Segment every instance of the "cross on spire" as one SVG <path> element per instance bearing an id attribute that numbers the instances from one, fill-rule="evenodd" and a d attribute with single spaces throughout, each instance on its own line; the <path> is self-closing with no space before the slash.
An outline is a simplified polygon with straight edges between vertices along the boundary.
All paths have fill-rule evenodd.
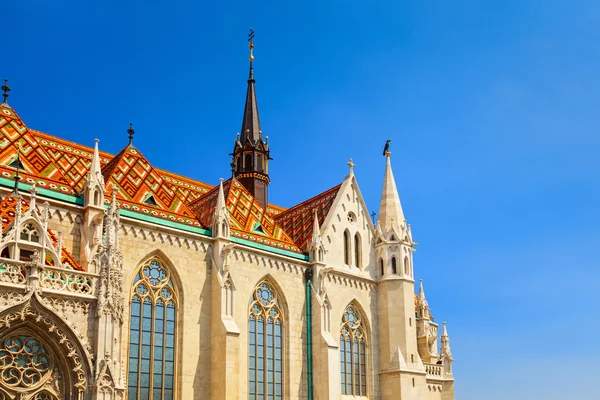
<path id="1" fill-rule="evenodd" d="M 8 85 L 8 79 L 5 78 L 4 83 L 4 84 L 1 88 L 3 92 L 3 99 L 4 97 L 3 103 L 7 104 L 7 99 L 9 95 L 8 93 L 12 90 L 10 88 Z"/>
<path id="2" fill-rule="evenodd" d="M 254 43 L 253 45 L 254 32 L 252 28 L 250 28 L 250 31 L 248 37 L 249 46 L 250 52 L 249 59 L 251 63 L 254 59 L 253 53 Z"/>
<path id="3" fill-rule="evenodd" d="M 356 165 L 353 162 L 352 158 L 350 158 L 349 162 L 346 164 L 348 165 L 350 169 L 350 173 L 353 174 L 353 171 Z"/>
<path id="4" fill-rule="evenodd" d="M 130 126 L 127 132 L 129 136 L 129 142 L 130 146 L 132 144 L 132 140 L 135 133 L 135 131 L 132 127 L 132 123 L 130 123 Z"/>

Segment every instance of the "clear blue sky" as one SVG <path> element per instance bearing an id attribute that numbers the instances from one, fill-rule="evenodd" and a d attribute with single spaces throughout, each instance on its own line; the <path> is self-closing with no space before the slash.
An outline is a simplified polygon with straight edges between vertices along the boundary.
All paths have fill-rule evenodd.
<path id="1" fill-rule="evenodd" d="M 392 138 L 393 165 L 404 208 L 419 245 L 414 273 L 423 280 L 435 319 L 448 321 L 455 361 L 458 400 L 506 400 L 600 398 L 598 329 L 599 246 L 600 50 L 600 3 L 596 1 L 515 0 L 309 1 L 202 2 L 196 1 L 73 1 L 9 0 L 2 2 L 2 52 L 0 76 L 9 78 L 13 90 L 9 101 L 29 127 L 89 145 L 98 137 L 102 149 L 116 154 L 126 143 L 128 122 L 134 122 L 136 145 L 154 165 L 213 184 L 228 174 L 229 154 L 241 123 L 247 76 L 247 31 L 251 25 L 256 31 L 255 67 L 262 128 L 272 148 L 270 201 L 288 207 L 339 183 L 347 173 L 347 159 L 354 158 L 358 180 L 369 207 L 377 210 L 385 161 L 380 152 L 386 139 Z"/>

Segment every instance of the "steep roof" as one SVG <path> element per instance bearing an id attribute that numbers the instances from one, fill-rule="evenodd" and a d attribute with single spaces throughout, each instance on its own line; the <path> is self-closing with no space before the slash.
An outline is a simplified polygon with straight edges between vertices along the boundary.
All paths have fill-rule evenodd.
<path id="1" fill-rule="evenodd" d="M 16 209 L 17 201 L 21 201 L 21 213 L 25 213 L 29 209 L 30 205 L 28 201 L 22 198 L 16 198 L 8 194 L 0 203 L 0 216 L 2 235 L 6 234 L 14 222 L 16 215 Z M 62 256 L 61 263 L 75 270 L 83 271 L 83 269 L 71 254 L 67 250 L 63 245 L 62 248 Z M 47 232 L 49 237 L 54 247 L 56 247 L 58 243 L 58 236 L 48 227 Z"/>
<path id="2" fill-rule="evenodd" d="M 15 175 L 15 168 L 9 165 L 17 159 L 18 148 L 20 148 L 20 160 L 24 170 L 18 171 L 24 181 L 31 184 L 35 182 L 40 187 L 58 192 L 72 194 L 73 190 L 68 180 L 44 148 L 40 145 L 14 110 L 6 104 L 0 104 L 0 174 L 7 179 Z"/>
<path id="3" fill-rule="evenodd" d="M 319 225 L 321 227 L 336 197 L 341 185 L 340 184 L 332 188 L 287 210 L 275 216 L 275 220 L 292 238 L 298 247 L 304 251 L 307 251 L 309 243 L 312 237 L 313 228 L 314 212 L 316 209 Z"/>
<path id="4" fill-rule="evenodd" d="M 110 162 L 102 167 L 102 174 L 107 186 L 116 185 L 119 190 L 118 196 L 123 208 L 141 212 L 157 217 L 196 226 L 201 226 L 193 213 L 171 187 L 162 176 L 136 148 L 130 144 L 110 160 Z"/>
<path id="5" fill-rule="evenodd" d="M 260 204 L 241 183 L 236 180 L 230 179 L 222 183 L 226 202 L 226 206 L 230 216 L 232 236 L 268 246 L 298 253 L 302 252 L 295 242 L 275 220 L 274 218 L 267 214 Z M 189 205 L 204 226 L 211 226 L 218 195 L 218 185 L 205 195 Z"/>

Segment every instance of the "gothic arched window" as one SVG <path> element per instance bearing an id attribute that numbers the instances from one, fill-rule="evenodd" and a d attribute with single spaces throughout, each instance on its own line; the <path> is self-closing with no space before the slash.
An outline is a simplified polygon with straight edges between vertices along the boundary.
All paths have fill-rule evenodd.
<path id="1" fill-rule="evenodd" d="M 351 244 L 350 239 L 350 235 L 348 231 L 344 231 L 344 260 L 345 264 L 350 265 L 351 261 L 350 260 L 350 248 Z"/>
<path id="2" fill-rule="evenodd" d="M 170 270 L 158 258 L 150 258 L 139 270 L 134 280 L 131 302 L 128 390 L 128 399 L 147 400 L 155 400 L 159 399 L 170 400 L 175 399 L 175 364 L 177 325 L 177 318 L 179 306 L 177 293 Z"/>
<path id="3" fill-rule="evenodd" d="M 31 223 L 29 223 L 21 230 L 20 239 L 23 240 L 39 243 L 40 241 L 40 235 L 38 229 Z"/>
<path id="4" fill-rule="evenodd" d="M 283 345 L 284 337 L 283 333 L 284 315 L 277 293 L 269 282 L 265 280 L 257 285 L 250 300 L 248 323 L 248 355 L 248 391 L 250 400 L 278 400 L 283 398 Z"/>
<path id="5" fill-rule="evenodd" d="M 366 337 L 364 329 L 361 323 L 361 316 L 353 305 L 349 305 L 346 309 L 343 315 L 340 333 L 340 355 L 341 377 L 341 395 L 366 396 Z"/>
<path id="6" fill-rule="evenodd" d="M 379 261 L 380 269 L 380 274 L 383 278 L 384 274 L 384 262 L 382 258 L 381 257 Z"/>
<path id="7" fill-rule="evenodd" d="M 395 257 L 392 257 L 392 272 L 393 274 L 397 274 L 397 262 Z"/>
<path id="8" fill-rule="evenodd" d="M 357 232 L 354 237 L 354 244 L 355 262 L 355 266 L 359 268 L 361 267 L 361 241 L 360 236 Z"/>
<path id="9" fill-rule="evenodd" d="M 409 260 L 407 256 L 405 256 L 404 259 L 404 272 L 406 275 L 410 275 L 410 271 Z"/>

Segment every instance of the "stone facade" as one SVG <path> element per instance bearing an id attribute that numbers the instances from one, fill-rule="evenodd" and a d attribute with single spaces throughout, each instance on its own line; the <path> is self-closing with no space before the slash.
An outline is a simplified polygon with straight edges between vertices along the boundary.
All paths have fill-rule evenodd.
<path id="1" fill-rule="evenodd" d="M 384 182 L 377 225 L 371 220 L 350 161 L 348 174 L 339 185 L 288 210 L 267 203 L 269 149 L 262 140 L 251 65 L 244 125 L 250 128 L 236 142 L 232 167 L 235 177 L 214 187 L 155 169 L 130 142 L 116 157 L 99 151 L 97 140 L 93 149 L 29 130 L 7 103 L 0 105 L 0 209 L 3 235 L 0 240 L 0 400 L 113 399 L 355 399 L 454 400 L 453 360 L 445 322 L 441 333 L 430 313 L 422 282 L 416 296 L 413 254 L 417 245 L 404 215 L 386 146 Z"/>

